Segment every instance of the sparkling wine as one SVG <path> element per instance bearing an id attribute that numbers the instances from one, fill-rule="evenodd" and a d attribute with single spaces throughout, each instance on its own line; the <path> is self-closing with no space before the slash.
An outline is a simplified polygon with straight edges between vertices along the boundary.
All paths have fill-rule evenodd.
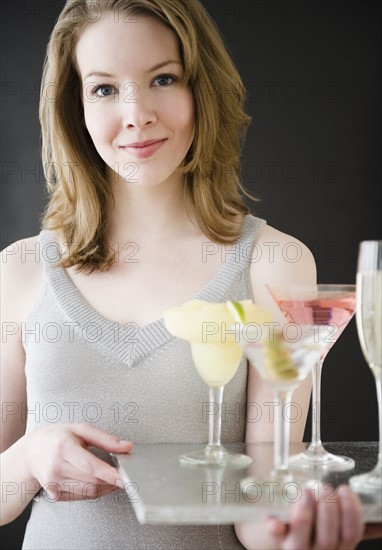
<path id="1" fill-rule="evenodd" d="M 378 460 L 373 470 L 363 474 L 351 477 L 349 483 L 355 491 L 376 496 L 380 500 L 382 493 L 382 353 L 381 348 L 382 316 L 381 312 L 382 306 L 382 241 L 364 241 L 360 243 L 357 270 L 357 286 L 356 290 L 357 302 L 357 312 L 356 317 L 358 333 L 362 350 L 367 361 L 375 377 L 379 417 L 379 447 Z"/>
<path id="2" fill-rule="evenodd" d="M 376 376 L 380 376 L 382 367 L 382 271 L 374 271 L 357 273 L 357 307 L 356 322 L 362 350 L 366 360 Z"/>

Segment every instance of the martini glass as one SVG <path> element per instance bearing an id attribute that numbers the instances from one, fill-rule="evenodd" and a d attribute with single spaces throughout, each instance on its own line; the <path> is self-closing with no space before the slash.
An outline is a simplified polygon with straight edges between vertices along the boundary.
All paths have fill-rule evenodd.
<path id="1" fill-rule="evenodd" d="M 290 421 L 288 414 L 293 393 L 320 358 L 323 351 L 322 342 L 317 341 L 314 335 L 306 330 L 296 342 L 288 341 L 282 332 L 277 332 L 266 337 L 258 338 L 258 331 L 249 326 L 243 325 L 240 332 L 240 342 L 249 361 L 256 368 L 260 375 L 272 388 L 274 399 L 275 418 L 274 431 L 274 464 L 273 469 L 267 477 L 258 478 L 248 477 L 241 481 L 241 487 L 250 487 L 251 483 L 268 485 L 273 484 L 272 488 L 278 495 L 282 495 L 287 483 L 296 483 L 300 485 L 307 485 L 311 478 L 300 473 L 292 472 L 289 468 L 288 462 L 290 431 Z M 262 327 L 262 332 L 267 332 L 266 327 Z"/>
<path id="2" fill-rule="evenodd" d="M 322 352 L 319 359 L 312 367 L 312 399 L 314 410 L 312 416 L 312 441 L 306 451 L 290 458 L 289 463 L 291 468 L 304 469 L 323 469 L 327 472 L 337 472 L 346 471 L 354 468 L 354 460 L 348 457 L 335 455 L 326 451 L 321 442 L 320 419 L 320 402 L 322 365 L 326 356 L 346 327 L 353 316 L 355 311 L 355 285 L 335 285 L 321 284 L 317 285 L 267 286 L 273 298 L 289 322 L 296 324 L 304 331 L 309 330 L 315 335 L 315 340 L 321 344 Z M 287 324 L 283 331 L 287 331 Z"/>
<path id="3" fill-rule="evenodd" d="M 361 493 L 372 493 L 381 496 L 382 492 L 382 340 L 382 241 L 364 241 L 360 243 L 357 273 L 357 304 L 356 319 L 358 332 L 362 350 L 365 358 L 369 365 L 375 377 L 377 392 L 379 415 L 379 452 L 377 464 L 373 470 L 365 474 L 351 477 L 349 483 L 354 490 Z"/>

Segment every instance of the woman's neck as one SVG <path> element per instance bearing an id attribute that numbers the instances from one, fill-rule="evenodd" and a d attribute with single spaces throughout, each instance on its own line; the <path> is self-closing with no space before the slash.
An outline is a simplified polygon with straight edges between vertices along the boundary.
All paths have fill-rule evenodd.
<path id="1" fill-rule="evenodd" d="M 116 182 L 112 185 L 115 202 L 115 207 L 110 216 L 108 235 L 109 242 L 153 242 L 182 237 L 200 231 L 188 215 L 185 204 L 183 184 L 181 180 L 175 180 L 148 187 L 140 186 L 123 182 Z"/>

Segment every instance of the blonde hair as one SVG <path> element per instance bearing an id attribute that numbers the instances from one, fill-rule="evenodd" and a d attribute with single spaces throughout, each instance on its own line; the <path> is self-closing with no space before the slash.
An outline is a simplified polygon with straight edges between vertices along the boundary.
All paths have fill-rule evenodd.
<path id="1" fill-rule="evenodd" d="M 50 198 L 43 220 L 43 228 L 59 231 L 71 253 L 62 257 L 60 264 L 65 267 L 76 265 L 79 270 L 108 270 L 114 262 L 114 255 L 107 245 L 105 237 L 109 211 L 113 206 L 113 197 L 106 176 L 106 165 L 96 150 L 83 121 L 80 78 L 76 69 L 75 46 L 82 30 L 108 10 L 124 16 L 146 15 L 155 17 L 172 29 L 177 36 L 184 70 L 184 80 L 192 91 L 195 107 L 195 133 L 193 142 L 179 171 L 184 175 L 185 202 L 189 212 L 192 211 L 200 228 L 209 239 L 217 243 L 234 242 L 239 237 L 241 216 L 250 212 L 243 200 L 242 194 L 252 198 L 240 184 L 240 153 L 250 118 L 244 111 L 246 92 L 237 70 L 225 48 L 218 29 L 199 0 L 68 0 L 50 36 L 44 68 L 41 92 L 40 115 L 42 130 L 42 159 Z"/>

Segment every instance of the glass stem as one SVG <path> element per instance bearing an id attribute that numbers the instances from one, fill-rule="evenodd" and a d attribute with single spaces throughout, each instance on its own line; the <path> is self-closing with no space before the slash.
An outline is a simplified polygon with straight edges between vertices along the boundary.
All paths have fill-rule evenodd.
<path id="1" fill-rule="evenodd" d="M 313 450 L 317 449 L 322 447 L 321 436 L 320 418 L 321 416 L 321 375 L 322 371 L 323 359 L 321 359 L 312 369 L 312 439 L 309 448 Z"/>
<path id="2" fill-rule="evenodd" d="M 276 412 L 275 416 L 274 439 L 274 468 L 276 471 L 287 470 L 288 466 L 289 447 L 290 429 L 290 423 L 286 414 L 286 405 L 290 403 L 293 391 L 280 391 L 274 390 L 274 400 Z"/>
<path id="3" fill-rule="evenodd" d="M 379 374 L 375 375 L 377 395 L 378 407 L 378 411 L 379 433 L 379 447 L 378 460 L 377 464 L 375 468 L 379 470 L 382 468 L 382 375 L 379 369 Z"/>
<path id="4" fill-rule="evenodd" d="M 209 438 L 208 447 L 221 447 L 221 441 L 220 443 L 221 433 L 221 410 L 223 394 L 224 386 L 219 387 L 215 387 L 209 386 L 209 402 L 210 407 L 209 424 Z"/>

